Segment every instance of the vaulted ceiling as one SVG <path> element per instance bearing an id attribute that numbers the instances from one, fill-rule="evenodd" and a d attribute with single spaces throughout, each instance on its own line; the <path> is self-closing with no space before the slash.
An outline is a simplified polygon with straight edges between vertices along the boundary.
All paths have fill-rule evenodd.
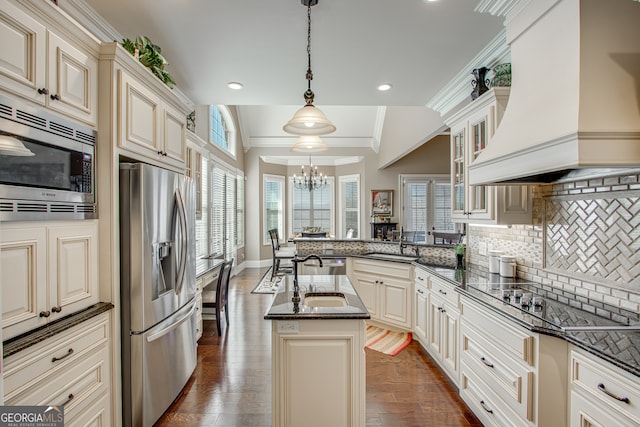
<path id="1" fill-rule="evenodd" d="M 478 0 L 320 0 L 311 10 L 312 29 L 311 50 L 315 104 L 337 125 L 337 131 L 324 139 L 330 142 L 355 147 L 370 144 L 379 132 L 381 107 L 407 106 L 424 107 L 434 95 L 503 29 L 502 19 L 474 11 Z M 124 37 L 147 36 L 160 47 L 169 64 L 167 68 L 180 90 L 196 104 L 221 104 L 238 106 L 245 146 L 281 145 L 292 138 L 282 130 L 282 125 L 304 104 L 303 93 L 306 88 L 305 74 L 307 66 L 307 8 L 298 0 L 85 0 Z M 381 83 L 392 83 L 391 91 L 381 92 L 375 88 Z M 228 89 L 227 82 L 242 82 L 243 90 Z"/>

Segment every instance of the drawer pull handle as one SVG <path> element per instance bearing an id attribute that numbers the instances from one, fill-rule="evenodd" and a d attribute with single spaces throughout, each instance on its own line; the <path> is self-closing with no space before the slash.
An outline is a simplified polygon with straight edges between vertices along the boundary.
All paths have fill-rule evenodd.
<path id="1" fill-rule="evenodd" d="M 61 99 L 60 95 L 58 94 L 53 94 L 51 95 L 50 96 L 51 100 L 58 101 Z"/>
<path id="2" fill-rule="evenodd" d="M 55 306 L 51 308 L 51 311 L 54 313 L 60 313 L 62 311 L 62 307 L 60 306 Z"/>
<path id="3" fill-rule="evenodd" d="M 599 390 L 600 390 L 607 395 L 615 399 L 615 400 L 623 402 L 627 404 L 630 404 L 630 399 L 627 397 L 620 397 L 614 394 L 607 390 L 606 391 L 605 384 L 601 383 L 597 386 Z"/>
<path id="4" fill-rule="evenodd" d="M 494 368 L 494 365 L 488 361 L 487 361 L 485 357 L 481 357 L 481 360 L 487 367 Z"/>
<path id="5" fill-rule="evenodd" d="M 50 311 L 42 311 L 39 313 L 39 317 L 42 317 L 46 318 L 50 317 Z"/>
<path id="6" fill-rule="evenodd" d="M 68 357 L 72 354 L 74 353 L 74 352 L 73 348 L 69 348 L 66 354 L 60 357 L 53 357 L 52 359 L 52 363 L 62 360 Z"/>
<path id="7" fill-rule="evenodd" d="M 72 394 L 69 394 L 67 400 L 61 405 L 64 407 L 68 404 L 75 398 L 74 394 L 70 393 Z"/>
<path id="8" fill-rule="evenodd" d="M 447 292 L 442 290 L 443 289 L 438 289 L 438 292 L 444 295 L 447 295 Z"/>
<path id="9" fill-rule="evenodd" d="M 493 410 L 487 407 L 483 399 L 482 401 L 481 399 L 480 403 L 483 409 L 487 412 L 491 414 L 493 414 Z"/>
<path id="10" fill-rule="evenodd" d="M 46 88 L 41 88 L 37 89 L 38 94 L 44 95 L 48 95 L 49 94 L 49 90 Z"/>

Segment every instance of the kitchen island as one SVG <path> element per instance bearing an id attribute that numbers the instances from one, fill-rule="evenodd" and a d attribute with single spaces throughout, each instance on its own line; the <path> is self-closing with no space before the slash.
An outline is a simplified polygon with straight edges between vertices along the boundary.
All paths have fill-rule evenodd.
<path id="1" fill-rule="evenodd" d="M 273 410 L 272 423 L 274 427 L 295 426 L 320 427 L 365 426 L 365 353 L 366 321 L 370 315 L 348 278 L 343 275 L 300 275 L 298 279 L 299 289 L 294 289 L 293 276 L 285 277 L 264 317 L 272 322 L 272 366 Z"/>

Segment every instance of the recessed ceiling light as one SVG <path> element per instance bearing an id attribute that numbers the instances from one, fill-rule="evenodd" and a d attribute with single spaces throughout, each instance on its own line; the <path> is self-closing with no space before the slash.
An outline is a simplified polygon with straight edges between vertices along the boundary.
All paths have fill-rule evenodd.
<path id="1" fill-rule="evenodd" d="M 243 88 L 243 86 L 241 83 L 237 82 L 231 82 L 227 83 L 227 85 L 228 87 L 235 90 L 239 90 Z"/>
<path id="2" fill-rule="evenodd" d="M 381 84 L 376 88 L 380 91 L 387 91 L 391 89 L 392 85 L 388 83 L 385 83 Z"/>

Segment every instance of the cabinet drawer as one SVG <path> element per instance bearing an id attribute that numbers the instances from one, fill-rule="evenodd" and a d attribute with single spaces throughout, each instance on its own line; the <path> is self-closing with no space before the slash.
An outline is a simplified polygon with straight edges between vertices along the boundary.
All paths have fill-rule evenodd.
<path id="1" fill-rule="evenodd" d="M 461 372 L 460 395 L 463 399 L 485 426 L 505 427 L 524 426 L 530 426 L 530 424 L 516 414 L 493 392 L 491 388 L 478 377 L 474 373 L 473 369 L 463 362 L 461 365 Z"/>
<path id="2" fill-rule="evenodd" d="M 454 289 L 453 285 L 449 284 L 441 279 L 432 276 L 430 279 L 431 292 L 438 295 L 447 303 L 451 305 L 456 308 L 459 308 L 459 293 Z"/>
<path id="3" fill-rule="evenodd" d="M 423 286 L 428 287 L 429 280 L 430 274 L 428 273 L 424 270 L 419 268 L 415 268 L 414 273 L 414 280 L 417 286 L 419 284 Z"/>
<path id="4" fill-rule="evenodd" d="M 79 408 L 71 418 L 65 413 L 65 427 L 103 427 L 114 425 L 111 421 L 111 408 L 110 395 L 106 393 L 93 402 L 88 402 L 87 407 Z"/>
<path id="5" fill-rule="evenodd" d="M 534 355 L 535 349 L 535 342 L 534 337 L 523 330 L 515 327 L 511 325 L 504 320 L 486 311 L 480 312 L 471 304 L 466 304 L 463 297 L 462 304 L 463 323 L 470 326 L 477 331 L 482 331 L 482 335 L 490 342 L 501 342 L 501 350 L 517 360 L 521 360 L 534 367 L 535 359 Z"/>
<path id="6" fill-rule="evenodd" d="M 6 358 L 3 375 L 5 396 L 5 401 L 10 401 L 30 388 L 43 377 L 55 372 L 63 370 L 69 367 L 73 368 L 86 353 L 93 352 L 95 348 L 107 342 L 109 334 L 108 313 L 103 313 L 95 318 L 87 321 L 53 337 Z M 62 402 L 54 402 L 59 405 Z"/>
<path id="7" fill-rule="evenodd" d="M 28 388 L 6 400 L 4 404 L 11 405 L 63 405 L 65 409 L 65 418 L 73 418 L 90 401 L 99 395 L 107 392 L 109 388 L 108 383 L 110 379 L 110 368 L 108 347 L 105 343 L 99 349 L 76 359 L 75 363 L 50 374 Z"/>
<path id="8" fill-rule="evenodd" d="M 213 270 L 206 273 L 201 276 L 202 282 L 202 289 L 203 289 L 210 285 L 214 284 L 214 288 L 217 281 L 219 273 L 220 268 L 217 268 Z"/>
<path id="9" fill-rule="evenodd" d="M 462 342 L 461 361 L 473 369 L 474 373 L 486 383 L 491 385 L 492 390 L 517 413 L 523 418 L 533 421 L 534 407 L 533 396 L 534 372 L 528 368 L 526 364 L 517 361 L 505 355 L 500 349 L 489 342 L 479 333 L 466 325 L 461 325 Z"/>
<path id="10" fill-rule="evenodd" d="M 412 275 L 412 266 L 409 264 L 394 262 L 388 262 L 376 260 L 372 260 L 359 258 L 354 258 L 354 270 L 357 271 L 369 274 L 378 274 L 393 277 L 399 279 L 413 280 Z"/>
<path id="11" fill-rule="evenodd" d="M 636 424 L 640 424 L 640 390 L 637 385 L 637 379 L 633 382 L 630 375 L 626 376 L 623 372 L 606 362 L 573 350 L 571 354 L 571 381 L 573 390 L 581 390 L 585 394 L 591 396 L 593 401 L 599 402 L 614 411 L 633 419 Z"/>

